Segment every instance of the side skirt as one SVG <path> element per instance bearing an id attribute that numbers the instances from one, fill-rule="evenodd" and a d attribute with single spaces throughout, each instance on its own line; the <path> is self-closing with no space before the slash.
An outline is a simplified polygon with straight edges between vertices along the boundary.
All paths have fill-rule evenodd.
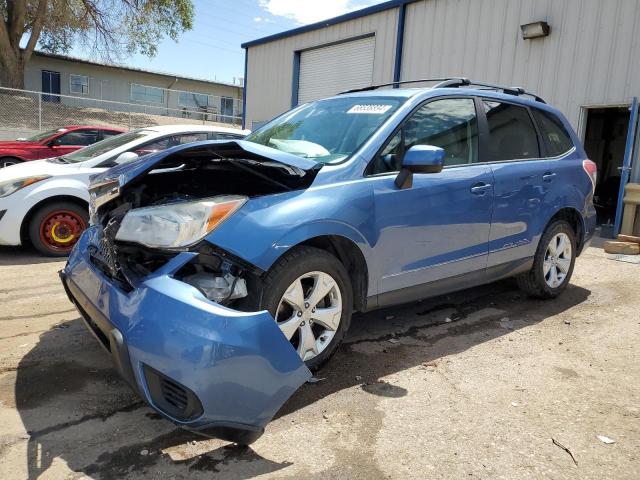
<path id="1" fill-rule="evenodd" d="M 499 265 L 483 270 L 476 271 L 427 283 L 388 292 L 368 297 L 366 311 L 402 304 L 466 289 L 493 282 L 523 273 L 531 269 L 533 265 L 533 258 L 527 258 Z"/>

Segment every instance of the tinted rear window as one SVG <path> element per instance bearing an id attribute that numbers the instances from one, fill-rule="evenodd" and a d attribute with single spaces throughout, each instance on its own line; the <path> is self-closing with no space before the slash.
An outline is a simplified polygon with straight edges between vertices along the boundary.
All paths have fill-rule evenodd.
<path id="1" fill-rule="evenodd" d="M 559 156 L 566 153 L 574 147 L 573 141 L 560 120 L 554 115 L 538 109 L 533 109 L 532 112 L 540 130 L 547 150 L 548 156 L 552 157 Z"/>
<path id="2" fill-rule="evenodd" d="M 483 100 L 485 108 L 490 134 L 489 147 L 491 160 L 495 161 L 539 158 L 540 154 L 536 130 L 526 108 L 506 103 Z"/>

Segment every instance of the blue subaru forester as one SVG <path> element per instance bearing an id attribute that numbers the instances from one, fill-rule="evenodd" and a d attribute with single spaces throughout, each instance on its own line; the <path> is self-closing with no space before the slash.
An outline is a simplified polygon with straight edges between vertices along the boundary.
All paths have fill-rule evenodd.
<path id="1" fill-rule="evenodd" d="M 258 438 L 282 404 L 334 353 L 347 332 L 353 311 L 364 312 L 515 276 L 523 290 L 534 297 L 554 298 L 568 286 L 576 259 L 593 237 L 596 216 L 592 202 L 596 171 L 565 117 L 540 99 L 521 90 L 449 78 L 428 89 L 365 89 L 302 105 L 282 115 L 240 141 L 201 142 L 175 148 L 118 166 L 93 179 L 91 187 L 91 227 L 82 235 L 61 275 L 66 291 L 92 333 L 110 353 L 119 372 L 150 406 L 177 424 L 194 431 L 247 444 Z"/>

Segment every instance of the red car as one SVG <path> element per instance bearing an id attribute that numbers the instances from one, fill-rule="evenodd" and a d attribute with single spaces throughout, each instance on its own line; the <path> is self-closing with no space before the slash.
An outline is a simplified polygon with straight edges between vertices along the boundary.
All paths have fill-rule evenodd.
<path id="1" fill-rule="evenodd" d="M 93 126 L 80 126 L 74 125 L 39 133 L 29 138 L 12 141 L 0 141 L 0 168 L 21 162 L 61 156 L 110 137 L 121 134 L 126 131 L 118 128 Z"/>

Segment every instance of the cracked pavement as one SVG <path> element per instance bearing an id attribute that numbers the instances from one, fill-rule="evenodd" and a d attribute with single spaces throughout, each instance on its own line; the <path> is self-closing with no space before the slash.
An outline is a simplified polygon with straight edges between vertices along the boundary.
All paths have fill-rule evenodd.
<path id="1" fill-rule="evenodd" d="M 144 405 L 116 375 L 107 356 L 85 329 L 60 286 L 57 273 L 64 263 L 41 258 L 25 249 L 2 248 L 0 256 L 0 479 L 212 478 L 345 478 L 640 479 L 640 266 L 608 260 L 600 249 L 591 248 L 578 260 L 571 285 L 561 298 L 551 302 L 527 299 L 508 281 L 354 317 L 347 341 L 317 377 L 324 380 L 303 386 L 284 406 L 261 439 L 248 448 L 201 438 L 176 428 Z M 577 466 L 568 453 L 552 443 L 552 439 L 567 447 L 575 457 Z M 604 444 L 596 435 L 614 438 L 615 444 Z"/>

